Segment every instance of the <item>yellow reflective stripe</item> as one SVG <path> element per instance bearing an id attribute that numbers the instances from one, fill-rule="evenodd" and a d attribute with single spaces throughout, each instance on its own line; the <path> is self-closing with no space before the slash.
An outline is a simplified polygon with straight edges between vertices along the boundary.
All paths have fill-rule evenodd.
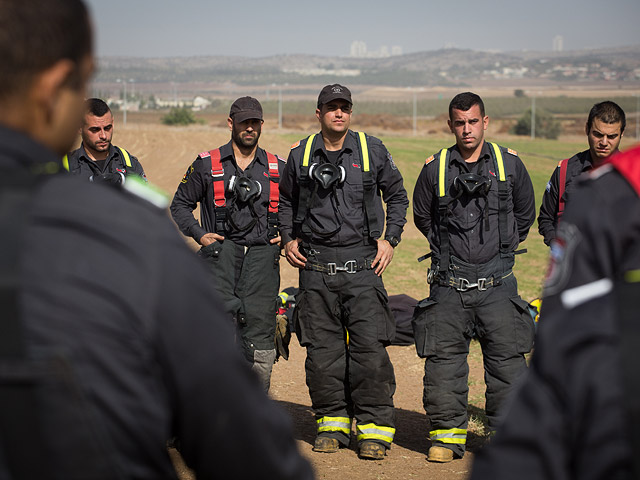
<path id="1" fill-rule="evenodd" d="M 64 155 L 62 159 L 62 163 L 65 170 L 69 171 L 69 164 L 68 155 Z"/>
<path id="2" fill-rule="evenodd" d="M 374 424 L 368 424 L 364 425 L 358 425 L 357 428 L 358 431 L 357 440 L 360 441 L 368 439 L 375 439 L 384 441 L 390 443 L 392 442 L 395 434 L 396 429 L 391 427 L 378 426 Z"/>
<path id="3" fill-rule="evenodd" d="M 128 167 L 132 167 L 132 165 L 129 154 L 128 153 L 126 150 L 120 147 L 118 147 L 118 148 L 121 152 L 124 158 L 126 166 Z"/>
<path id="4" fill-rule="evenodd" d="M 493 148 L 495 155 L 499 173 L 499 181 L 505 182 L 506 178 L 505 172 L 503 158 L 501 151 L 499 147 L 496 143 L 489 142 Z"/>
<path id="5" fill-rule="evenodd" d="M 446 157 L 447 149 L 445 148 L 440 151 L 439 156 L 439 197 L 444 197 L 446 192 L 445 178 L 446 164 Z"/>
<path id="6" fill-rule="evenodd" d="M 358 132 L 359 139 L 363 157 L 362 162 L 363 160 L 363 171 L 366 172 L 370 170 L 369 159 L 369 155 L 368 148 L 366 140 L 366 136 L 364 132 Z"/>
<path id="7" fill-rule="evenodd" d="M 339 431 L 350 435 L 351 429 L 351 419 L 347 417 L 323 417 L 317 420 L 318 427 L 317 430 L 319 432 L 324 432 Z"/>
<path id="8" fill-rule="evenodd" d="M 310 158 L 311 150 L 314 138 L 316 134 L 313 134 L 308 137 L 303 158 L 303 163 L 301 164 L 305 167 L 309 166 L 309 162 Z"/>
<path id="9" fill-rule="evenodd" d="M 640 282 L 640 270 L 632 270 L 625 272 L 624 277 L 625 281 L 629 283 L 636 283 Z"/>
<path id="10" fill-rule="evenodd" d="M 429 432 L 429 437 L 431 441 L 437 441 L 441 443 L 450 444 L 465 444 L 466 442 L 467 430 L 454 428 L 455 429 L 436 430 Z"/>

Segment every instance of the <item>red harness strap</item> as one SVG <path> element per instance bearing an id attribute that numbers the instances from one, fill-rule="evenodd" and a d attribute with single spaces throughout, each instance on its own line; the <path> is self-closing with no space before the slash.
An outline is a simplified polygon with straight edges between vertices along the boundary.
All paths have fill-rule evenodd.
<path id="1" fill-rule="evenodd" d="M 224 171 L 221 162 L 221 158 L 220 149 L 215 149 L 208 152 L 211 158 L 211 173 L 213 181 L 214 195 L 214 207 L 224 207 L 226 204 L 224 181 Z"/>
<path id="2" fill-rule="evenodd" d="M 269 213 L 277 213 L 279 204 L 279 182 L 278 159 L 275 155 L 267 152 L 270 183 L 269 200 L 269 204 L 268 209 Z"/>
<path id="3" fill-rule="evenodd" d="M 566 187 L 566 180 L 567 170 L 569 159 L 565 159 L 560 162 L 559 180 L 558 191 L 558 200 L 559 198 L 558 207 L 558 220 L 563 215 L 565 207 L 564 195 Z"/>

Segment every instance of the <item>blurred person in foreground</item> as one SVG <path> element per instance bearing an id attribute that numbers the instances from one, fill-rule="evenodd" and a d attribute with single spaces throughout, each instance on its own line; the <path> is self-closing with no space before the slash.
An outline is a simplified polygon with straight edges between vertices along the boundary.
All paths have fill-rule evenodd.
<path id="1" fill-rule="evenodd" d="M 476 456 L 471 479 L 545 479 L 618 480 L 640 478 L 640 440 L 637 433 L 640 428 L 640 326 L 637 304 L 640 293 L 640 146 L 616 156 L 586 175 L 576 188 L 551 247 L 551 263 L 544 289 L 542 315 L 529 375 L 517 392 L 504 422 L 491 443 Z"/>
<path id="2" fill-rule="evenodd" d="M 84 120 L 80 131 L 82 142 L 80 147 L 67 155 L 63 156 L 63 167 L 73 174 L 79 175 L 93 182 L 108 182 L 118 184 L 124 183 L 128 175 L 136 175 L 146 180 L 146 176 L 140 162 L 125 149 L 111 144 L 114 131 L 114 118 L 108 105 L 102 100 L 98 98 L 86 99 L 85 106 Z"/>
<path id="3" fill-rule="evenodd" d="M 71 147 L 82 121 L 86 84 L 93 69 L 91 24 L 82 0 L 0 0 L 0 189 L 0 306 L 0 478 L 27 479 L 105 479 L 110 478 L 177 479 L 165 442 L 173 433 L 180 437 L 183 457 L 199 478 L 270 478 L 311 479 L 311 469 L 298 453 L 287 418 L 265 395 L 233 343 L 233 333 L 211 293 L 210 278 L 182 241 L 162 210 L 155 205 L 163 202 L 142 182 L 126 182 L 125 189 L 88 183 L 70 175 L 60 175 L 62 155 Z"/>
<path id="4" fill-rule="evenodd" d="M 577 179 L 581 174 L 590 170 L 605 162 L 611 156 L 619 151 L 619 147 L 626 125 L 626 119 L 624 111 L 615 103 L 611 101 L 604 101 L 594 105 L 590 111 L 585 127 L 589 149 L 579 153 L 570 158 L 561 161 L 553 173 L 544 191 L 538 219 L 538 229 L 543 238 L 546 245 L 550 246 L 552 241 L 555 237 L 559 221 L 563 214 L 567 202 L 572 196 L 577 184 Z"/>

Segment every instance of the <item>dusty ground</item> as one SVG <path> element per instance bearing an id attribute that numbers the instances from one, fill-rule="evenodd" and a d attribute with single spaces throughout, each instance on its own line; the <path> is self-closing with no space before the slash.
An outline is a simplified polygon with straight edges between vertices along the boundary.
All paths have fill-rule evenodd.
<path id="1" fill-rule="evenodd" d="M 294 433 L 301 451 L 313 465 L 319 479 L 355 478 L 362 479 L 399 479 L 425 477 L 435 480 L 468 477 L 473 453 L 463 459 L 446 465 L 430 464 L 426 461 L 428 427 L 422 407 L 422 387 L 423 361 L 418 358 L 413 347 L 389 347 L 389 353 L 396 371 L 397 389 L 395 400 L 397 411 L 397 431 L 395 444 L 384 461 L 366 461 L 358 459 L 354 448 L 344 449 L 335 454 L 318 454 L 311 451 L 315 429 L 304 373 L 305 352 L 293 337 L 289 361 L 279 361 L 274 368 L 271 395 L 292 417 Z M 126 148 L 141 160 L 150 181 L 172 195 L 188 166 L 200 152 L 219 146 L 229 140 L 228 130 L 209 126 L 173 127 L 138 122 L 130 116 L 128 126 L 116 125 L 114 143 Z M 264 129 L 261 146 L 285 156 L 290 148 L 290 143 Z M 470 398 L 482 398 L 484 390 L 478 354 L 473 354 Z M 297 273 L 283 261 L 282 274 L 282 287 L 297 285 Z M 184 480 L 194 478 L 172 451 L 177 463 L 177 468 Z M 469 440 L 471 450 L 475 450 L 482 440 L 472 434 Z"/>

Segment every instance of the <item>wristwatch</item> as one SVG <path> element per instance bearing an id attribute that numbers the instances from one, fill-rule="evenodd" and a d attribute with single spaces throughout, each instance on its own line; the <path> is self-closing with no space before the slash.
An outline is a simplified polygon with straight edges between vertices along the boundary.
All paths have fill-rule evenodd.
<path id="1" fill-rule="evenodd" d="M 399 244 L 400 240 L 399 238 L 395 236 L 392 236 L 386 239 L 390 244 L 394 249 L 398 244 Z"/>

